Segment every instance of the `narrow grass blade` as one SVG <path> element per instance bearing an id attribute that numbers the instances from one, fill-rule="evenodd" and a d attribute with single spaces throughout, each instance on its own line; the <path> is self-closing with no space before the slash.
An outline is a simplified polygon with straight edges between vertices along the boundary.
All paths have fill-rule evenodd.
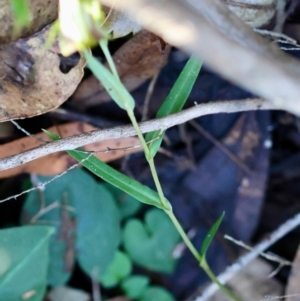
<path id="1" fill-rule="evenodd" d="M 97 158 L 86 153 L 74 150 L 71 150 L 66 152 L 73 157 L 93 173 L 105 181 L 120 189 L 135 198 L 139 201 L 146 204 L 158 207 L 160 209 L 170 211 L 172 210 L 171 204 L 166 199 L 168 206 L 164 207 L 160 200 L 158 193 L 146 186 L 114 169 L 108 165 Z M 46 130 L 42 130 L 52 139 L 55 140 L 59 140 L 60 137 Z"/>
<path id="2" fill-rule="evenodd" d="M 205 258 L 206 253 L 216 233 L 217 232 L 220 225 L 224 217 L 225 213 L 223 212 L 221 216 L 218 219 L 213 225 L 211 228 L 203 241 L 201 248 L 200 255 L 201 253 L 202 258 Z"/>
<path id="3" fill-rule="evenodd" d="M 159 198 L 158 193 L 148 187 L 129 177 L 119 172 L 92 155 L 90 158 L 85 161 L 83 161 L 82 165 L 89 169 L 92 172 L 99 177 L 130 195 L 145 204 L 152 205 L 164 210 L 171 210 L 171 206 L 168 201 L 169 206 L 166 208 L 162 205 Z M 67 151 L 72 157 L 79 161 L 82 161 L 90 155 L 76 151 Z"/>
<path id="4" fill-rule="evenodd" d="M 20 30 L 24 27 L 26 27 L 30 24 L 31 20 L 31 14 L 29 8 L 29 2 L 25 0 L 11 0 L 11 5 L 14 18 L 14 29 L 16 30 Z"/>
<path id="5" fill-rule="evenodd" d="M 107 92 L 111 97 L 122 109 L 127 110 L 133 110 L 135 105 L 134 100 L 130 94 L 123 85 L 118 78 L 117 78 L 96 59 L 92 55 L 89 51 L 84 51 L 84 53 L 88 66 L 96 77 L 101 83 L 105 88 Z"/>
<path id="6" fill-rule="evenodd" d="M 190 94 L 196 80 L 200 71 L 202 64 L 196 57 L 192 56 L 191 57 L 177 79 L 169 94 L 161 106 L 156 116 L 158 118 L 164 117 L 181 111 L 184 105 Z M 150 152 L 150 158 L 147 159 L 152 159 L 156 154 L 161 144 L 164 135 L 164 131 L 155 131 L 147 134 L 146 137 L 146 142 L 150 142 L 148 145 Z"/>

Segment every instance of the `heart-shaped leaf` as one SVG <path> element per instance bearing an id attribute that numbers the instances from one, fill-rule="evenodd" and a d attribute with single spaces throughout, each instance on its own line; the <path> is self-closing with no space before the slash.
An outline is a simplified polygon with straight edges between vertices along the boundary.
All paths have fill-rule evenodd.
<path id="1" fill-rule="evenodd" d="M 168 273 L 172 272 L 176 262 L 172 257 L 172 252 L 179 239 L 179 235 L 173 225 L 164 212 L 153 208 L 152 210 L 148 211 L 146 215 L 144 225 L 139 219 L 131 219 L 125 224 L 123 236 L 125 249 L 134 261 L 138 264 L 151 270 Z"/>
<path id="2" fill-rule="evenodd" d="M 49 260 L 49 239 L 54 231 L 53 227 L 41 226 L 29 226 L 23 227 L 0 230 L 0 299 L 7 301 L 19 301 L 24 300 L 37 301 L 41 301 L 45 292 L 47 281 L 47 271 Z"/>
<path id="3" fill-rule="evenodd" d="M 132 265 L 128 255 L 118 250 L 115 254 L 114 258 L 102 277 L 101 276 L 100 280 L 103 286 L 107 287 L 111 287 L 115 286 L 123 279 L 130 274 L 132 267 Z"/>
<path id="4" fill-rule="evenodd" d="M 139 299 L 146 290 L 149 284 L 149 278 L 144 276 L 136 275 L 137 276 L 132 276 L 124 280 L 121 284 L 122 289 L 129 298 L 134 299 Z"/>
<path id="5" fill-rule="evenodd" d="M 139 300 L 140 301 L 154 301 L 152 300 L 159 301 L 175 301 L 175 300 L 171 294 L 166 290 L 160 287 L 156 286 L 152 286 L 147 289 L 146 290 Z"/>
<path id="6" fill-rule="evenodd" d="M 42 194 L 35 191 L 31 192 L 27 198 L 23 209 L 22 220 L 23 223 L 48 223 L 56 226 L 56 232 L 53 238 L 51 239 L 50 250 L 51 259 L 49 267 L 48 283 L 55 286 L 64 284 L 69 278 L 73 268 L 75 257 L 77 257 L 80 265 L 89 276 L 95 267 L 100 275 L 109 265 L 117 248 L 120 238 L 119 214 L 118 209 L 112 196 L 107 189 L 101 186 L 93 177 L 83 170 L 79 169 L 75 169 L 63 176 L 58 180 L 48 184 Z M 50 179 L 49 177 L 39 177 L 39 181 L 43 182 Z"/>

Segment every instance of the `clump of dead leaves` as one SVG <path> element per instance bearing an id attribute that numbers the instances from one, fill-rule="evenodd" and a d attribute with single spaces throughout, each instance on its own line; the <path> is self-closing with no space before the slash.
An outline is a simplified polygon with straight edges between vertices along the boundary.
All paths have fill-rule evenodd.
<path id="1" fill-rule="evenodd" d="M 19 36 L 12 36 L 12 31 L 8 32 L 8 36 L 2 39 L 2 46 L 0 52 L 0 122 L 16 119 L 28 118 L 48 112 L 60 106 L 76 91 L 71 100 L 71 104 L 78 110 L 83 110 L 88 107 L 111 99 L 99 82 L 93 75 L 81 82 L 84 72 L 85 60 L 81 57 L 76 65 L 67 73 L 63 73 L 60 69 L 60 51 L 57 41 L 48 50 L 45 46 L 51 26 L 51 24 L 40 30 L 45 25 L 54 20 L 57 15 L 57 7 L 58 1 L 49 1 L 47 10 L 40 9 L 42 4 L 37 0 L 33 0 L 39 9 L 30 7 L 33 15 L 33 22 L 30 28 L 21 32 Z M 121 37 L 133 33 L 138 33 L 130 39 L 114 54 L 113 58 L 122 81 L 126 88 L 131 91 L 159 72 L 162 67 L 166 64 L 171 47 L 163 42 L 160 38 L 145 30 L 141 30 L 140 26 L 132 21 L 125 15 L 105 7 L 107 17 L 103 25 L 114 38 Z M 10 170 L 0 172 L 0 177 L 7 177 L 22 173 L 33 173 L 47 175 L 53 175 L 63 171 L 76 162 L 67 155 L 60 152 Z M 138 148 L 130 149 L 139 142 L 136 138 L 127 138 L 98 143 L 85 147 L 85 150 L 100 152 L 96 155 L 104 161 L 111 161 L 131 152 L 140 150 Z M 31 149 L 40 145 L 39 139 L 47 140 L 46 136 L 41 132 L 34 137 L 23 138 L 0 146 L 2 158 Z M 50 130 L 65 137 L 95 130 L 96 128 L 87 124 L 74 122 L 52 128 Z M 14 23 L 9 23 L 10 29 Z"/>

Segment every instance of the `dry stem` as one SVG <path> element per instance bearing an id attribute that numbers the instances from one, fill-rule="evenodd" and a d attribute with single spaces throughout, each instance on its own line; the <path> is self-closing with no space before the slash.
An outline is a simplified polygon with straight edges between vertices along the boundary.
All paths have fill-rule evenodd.
<path id="1" fill-rule="evenodd" d="M 136 135 L 135 129 L 130 125 L 101 130 L 97 130 L 48 143 L 24 152 L 0 159 L 0 171 L 16 167 L 49 154 L 61 151 L 72 150 L 85 145 L 108 139 L 117 139 L 123 137 L 128 137 Z M 249 100 L 225 101 L 215 102 L 197 105 L 196 106 L 185 110 L 179 113 L 162 118 L 143 122 L 139 124 L 141 131 L 145 133 L 156 130 L 163 130 L 201 116 L 220 113 L 229 113 L 254 110 L 261 110 L 276 109 L 275 106 L 267 101 L 260 99 L 247 99 Z"/>

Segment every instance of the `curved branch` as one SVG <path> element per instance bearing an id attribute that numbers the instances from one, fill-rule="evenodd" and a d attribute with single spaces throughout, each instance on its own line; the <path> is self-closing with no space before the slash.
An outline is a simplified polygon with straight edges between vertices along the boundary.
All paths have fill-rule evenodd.
<path id="1" fill-rule="evenodd" d="M 161 37 L 171 44 L 196 55 L 203 60 L 210 68 L 244 88 L 263 98 L 268 99 L 281 109 L 287 110 L 300 116 L 300 103 L 299 99 L 300 91 L 300 62 L 294 58 L 281 51 L 274 45 L 254 32 L 251 28 L 238 19 L 220 0 L 126 0 L 99 0 L 105 4 L 126 12 L 134 19 L 148 29 Z"/>
<path id="2" fill-rule="evenodd" d="M 102 130 L 98 130 L 82 134 L 51 142 L 21 153 L 0 159 L 0 171 L 16 167 L 42 157 L 59 151 L 72 150 L 82 146 L 103 140 L 110 139 L 115 139 L 133 136 L 136 134 L 133 126 L 128 125 Z M 261 110 L 276 109 L 275 106 L 267 101 L 260 99 L 247 99 L 249 100 L 226 101 L 215 102 L 197 105 L 196 106 L 185 110 L 179 113 L 162 118 L 143 122 L 139 124 L 142 132 L 145 133 L 156 130 L 164 130 L 192 119 L 205 115 L 221 113 L 229 113 L 254 110 Z"/>

